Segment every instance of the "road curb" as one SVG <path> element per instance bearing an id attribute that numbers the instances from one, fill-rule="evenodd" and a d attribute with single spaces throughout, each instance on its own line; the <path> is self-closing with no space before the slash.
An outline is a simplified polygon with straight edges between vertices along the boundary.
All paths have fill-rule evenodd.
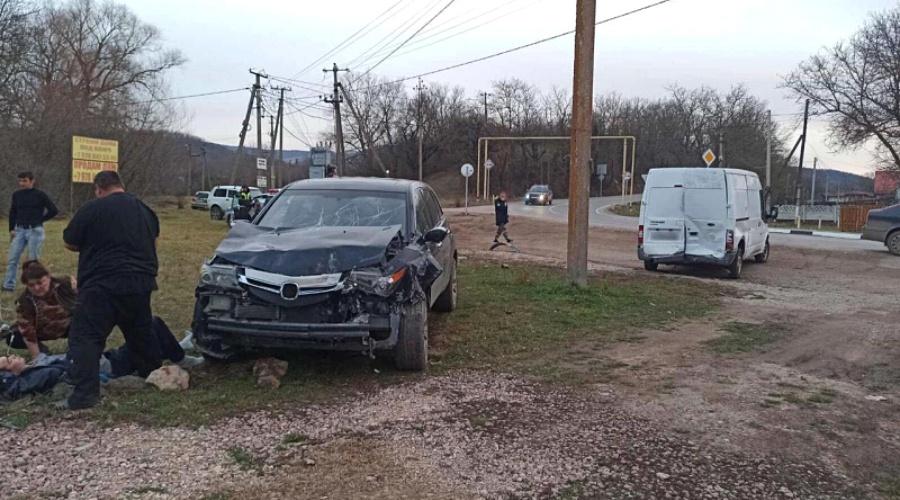
<path id="1" fill-rule="evenodd" d="M 825 231 L 802 230 L 798 229 L 768 228 L 770 233 L 781 234 L 788 234 L 819 237 L 849 240 L 862 240 L 862 235 L 858 233 L 840 233 Z"/>

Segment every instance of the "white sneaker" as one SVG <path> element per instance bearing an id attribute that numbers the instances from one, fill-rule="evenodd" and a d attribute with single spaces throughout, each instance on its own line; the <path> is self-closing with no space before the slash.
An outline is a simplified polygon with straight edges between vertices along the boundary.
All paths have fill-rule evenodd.
<path id="1" fill-rule="evenodd" d="M 202 356 L 192 356 L 186 355 L 181 361 L 176 364 L 182 368 L 188 369 L 196 367 L 202 365 L 205 361 Z"/>
<path id="2" fill-rule="evenodd" d="M 193 341 L 193 334 L 190 330 L 186 330 L 184 338 L 179 342 L 179 344 L 183 350 L 187 351 L 192 350 L 195 348 Z"/>

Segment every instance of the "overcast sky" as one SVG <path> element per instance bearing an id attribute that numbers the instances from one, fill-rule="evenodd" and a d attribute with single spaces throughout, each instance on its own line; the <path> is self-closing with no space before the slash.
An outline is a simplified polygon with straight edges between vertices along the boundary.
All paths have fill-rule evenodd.
<path id="1" fill-rule="evenodd" d="M 803 111 L 778 87 L 781 77 L 810 55 L 849 36 L 863 24 L 869 12 L 891 8 L 899 3 L 895 0 L 674 0 L 662 6 L 597 27 L 595 92 L 654 98 L 666 94 L 665 87 L 675 82 L 688 87 L 706 85 L 724 90 L 741 83 L 768 102 L 775 116 Z M 314 83 L 328 83 L 322 69 L 334 62 L 360 73 L 381 58 L 365 53 L 380 41 L 390 39 L 396 27 L 419 18 L 419 26 L 449 0 L 402 0 L 282 1 L 250 2 L 231 0 L 125 0 L 139 17 L 161 29 L 166 45 L 180 49 L 189 61 L 170 75 L 171 93 L 176 96 L 243 87 L 251 82 L 250 67 L 261 69 L 273 75 L 293 77 Z M 413 41 L 374 71 L 381 76 L 402 77 L 453 64 L 573 29 L 575 0 L 456 0 L 447 10 Z M 488 89 L 493 81 L 516 76 L 546 90 L 555 85 L 571 89 L 573 40 L 570 36 L 508 55 L 431 76 L 426 80 L 464 86 L 471 94 Z M 250 91 L 179 101 L 186 116 L 185 131 L 218 143 L 235 144 Z M 826 145 L 822 123 L 811 124 L 809 156 L 818 156 L 823 166 L 866 174 L 874 169 L 867 151 L 834 152 Z M 332 127 L 330 113 L 309 109 L 311 117 L 296 113 L 286 123 L 290 131 L 313 143 L 319 132 Z M 297 73 L 395 4 L 394 8 L 357 41 L 297 76 Z M 598 0 L 598 21 L 649 3 L 655 0 Z M 308 85 L 309 89 L 294 87 L 293 97 L 314 99 L 316 86 Z M 793 116 L 775 117 L 790 131 L 798 122 Z M 286 134 L 285 147 L 307 149 L 303 144 Z M 461 34 L 430 46 L 423 46 L 457 33 Z"/>

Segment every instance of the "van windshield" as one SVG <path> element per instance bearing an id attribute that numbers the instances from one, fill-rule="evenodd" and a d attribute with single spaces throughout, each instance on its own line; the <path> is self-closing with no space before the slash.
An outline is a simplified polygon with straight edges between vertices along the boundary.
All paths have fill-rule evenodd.
<path id="1" fill-rule="evenodd" d="M 658 218 L 678 218 L 682 217 L 683 207 L 683 189 L 674 187 L 668 188 L 659 187 L 650 189 L 646 211 L 646 216 Z"/>

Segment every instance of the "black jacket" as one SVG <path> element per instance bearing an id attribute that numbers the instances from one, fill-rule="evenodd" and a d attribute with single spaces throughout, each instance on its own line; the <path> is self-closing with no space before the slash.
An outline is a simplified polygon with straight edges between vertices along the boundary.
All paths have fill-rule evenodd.
<path id="1" fill-rule="evenodd" d="M 495 217 L 496 225 L 504 225 L 509 223 L 508 211 L 508 207 L 507 202 L 500 199 L 499 197 L 495 197 L 494 200 L 495 213 Z"/>
<path id="2" fill-rule="evenodd" d="M 21 189 L 14 192 L 12 196 L 12 203 L 9 214 L 9 230 L 13 231 L 17 225 L 22 226 L 36 227 L 53 218 L 59 213 L 57 208 L 48 195 L 39 189 L 32 188 L 30 189 Z"/>

